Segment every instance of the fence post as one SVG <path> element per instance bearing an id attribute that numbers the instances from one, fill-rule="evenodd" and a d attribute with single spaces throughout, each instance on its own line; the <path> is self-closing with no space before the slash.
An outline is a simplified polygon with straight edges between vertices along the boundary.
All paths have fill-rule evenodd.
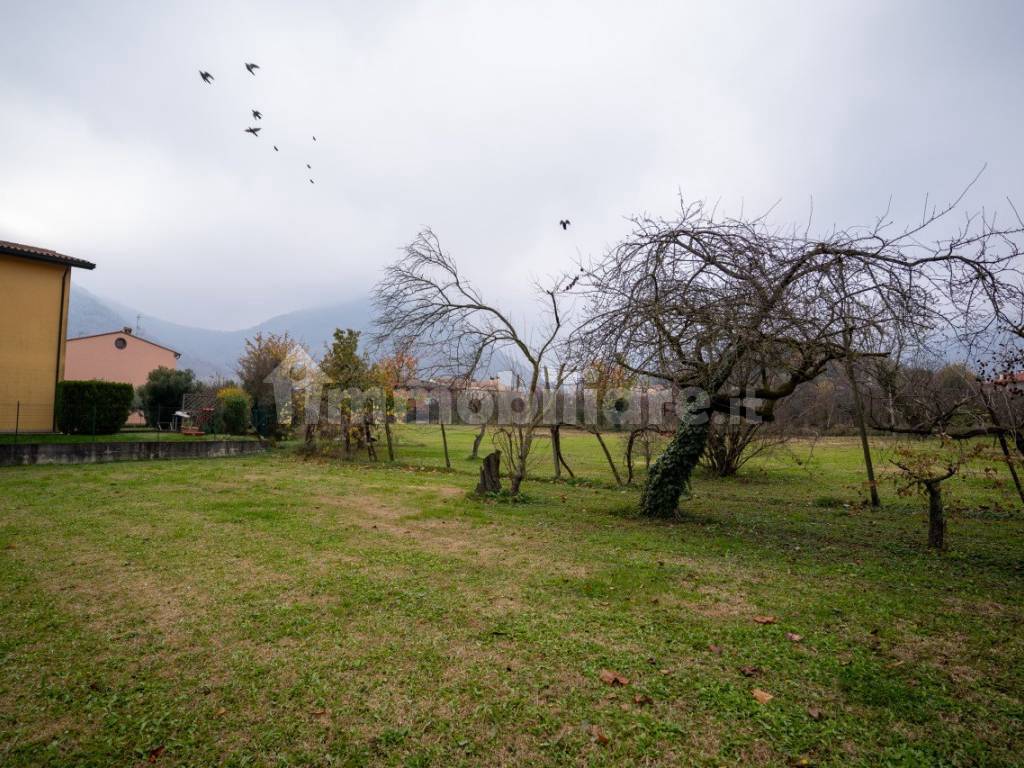
<path id="1" fill-rule="evenodd" d="M 92 409 L 92 442 L 95 443 L 96 441 L 96 406 L 94 402 Z"/>
<path id="2" fill-rule="evenodd" d="M 19 432 L 20 424 L 20 399 L 16 404 L 16 416 L 15 425 L 14 444 L 17 445 L 18 441 Z"/>

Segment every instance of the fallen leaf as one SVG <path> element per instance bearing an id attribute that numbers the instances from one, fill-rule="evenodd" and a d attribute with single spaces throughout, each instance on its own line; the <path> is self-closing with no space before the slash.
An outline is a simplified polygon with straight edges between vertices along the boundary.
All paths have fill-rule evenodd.
<path id="1" fill-rule="evenodd" d="M 645 694 L 637 694 L 634 698 L 634 703 L 641 706 L 652 705 L 654 700 L 649 696 Z"/>
<path id="2" fill-rule="evenodd" d="M 595 742 L 600 745 L 605 745 L 609 742 L 609 738 L 601 728 L 595 724 L 590 726 L 590 734 Z"/>
<path id="3" fill-rule="evenodd" d="M 224 716 L 227 712 L 226 708 L 222 707 L 215 712 L 215 716 L 220 717 Z"/>
<path id="4" fill-rule="evenodd" d="M 720 646 L 712 643 L 708 645 L 708 650 L 713 653 L 720 656 L 723 652 L 723 648 Z"/>
<path id="5" fill-rule="evenodd" d="M 789 765 L 795 768 L 807 768 L 815 765 L 811 758 L 804 756 L 797 758 L 793 758 L 789 761 Z"/>
<path id="6" fill-rule="evenodd" d="M 671 670 L 666 668 L 663 668 L 658 671 L 663 675 L 667 675 L 671 674 Z"/>
<path id="7" fill-rule="evenodd" d="M 657 664 L 657 659 L 652 656 L 647 658 L 647 663 L 651 665 L 652 666 L 656 666 Z"/>
<path id="8" fill-rule="evenodd" d="M 165 750 L 164 744 L 149 750 L 147 759 L 149 763 L 155 763 L 163 753 Z"/>
<path id="9" fill-rule="evenodd" d="M 753 677 L 759 675 L 761 672 L 761 668 L 757 666 L 745 666 L 740 668 L 740 672 L 747 677 Z"/>
<path id="10" fill-rule="evenodd" d="M 774 624 L 776 621 L 776 617 L 769 615 L 765 615 L 763 616 L 754 616 L 753 621 L 759 624 L 763 625 Z"/>
<path id="11" fill-rule="evenodd" d="M 765 704 L 772 700 L 775 696 L 759 688 L 752 689 L 752 695 L 759 704 Z"/>
<path id="12" fill-rule="evenodd" d="M 807 714 L 812 720 L 819 721 L 822 719 L 823 715 L 821 709 L 817 707 L 812 706 L 807 708 Z"/>
<path id="13" fill-rule="evenodd" d="M 796 633 L 790 632 L 785 633 L 786 638 L 792 642 L 797 643 L 801 642 L 803 638 L 802 635 Z"/>
<path id="14" fill-rule="evenodd" d="M 625 686 L 629 684 L 628 678 L 615 671 L 607 669 L 602 669 L 599 674 L 601 681 L 609 685 L 617 686 Z"/>

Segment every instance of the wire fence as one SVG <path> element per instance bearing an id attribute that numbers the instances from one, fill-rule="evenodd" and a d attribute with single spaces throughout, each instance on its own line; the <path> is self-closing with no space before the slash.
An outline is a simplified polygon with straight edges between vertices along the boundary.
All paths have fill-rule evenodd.
<path id="1" fill-rule="evenodd" d="M 76 441 L 94 441 L 108 439 L 110 435 L 119 434 L 126 440 L 136 435 L 140 440 L 160 440 L 170 434 L 189 436 L 236 436 L 254 431 L 265 437 L 274 433 L 278 429 L 276 409 L 269 407 L 253 406 L 245 416 L 244 423 L 227 423 L 218 408 L 216 397 L 187 397 L 181 406 L 159 405 L 133 410 L 122 424 L 118 416 L 111 423 L 111 416 L 99 405 L 67 405 L 62 413 L 50 402 L 43 403 L 26 401 L 0 402 L 0 443 L 32 442 L 42 435 L 72 435 Z"/>
<path id="2" fill-rule="evenodd" d="M 170 407 L 157 406 L 149 416 L 140 410 L 132 410 L 123 424 L 115 413 L 114 417 L 101 405 L 67 404 L 62 412 L 51 402 L 14 401 L 10 402 L 0 402 L 0 439 L 4 442 L 30 442 L 42 435 L 51 436 L 57 434 L 90 438 L 94 441 L 106 435 L 121 433 L 149 433 L 159 440 L 161 432 L 178 431 L 180 419 Z"/>

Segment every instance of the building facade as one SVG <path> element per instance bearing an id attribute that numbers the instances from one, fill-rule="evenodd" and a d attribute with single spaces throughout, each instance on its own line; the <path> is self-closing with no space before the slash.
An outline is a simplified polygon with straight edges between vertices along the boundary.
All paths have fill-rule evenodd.
<path id="1" fill-rule="evenodd" d="M 57 382 L 64 378 L 68 305 L 72 267 L 93 270 L 94 264 L 49 250 L 0 240 L 0 432 L 47 432 L 55 430 L 54 402 Z"/>
<path id="2" fill-rule="evenodd" d="M 116 331 L 69 339 L 67 343 L 65 378 L 69 380 L 84 380 L 97 379 L 114 382 L 126 382 L 138 387 L 146 383 L 149 373 L 159 367 L 175 369 L 181 353 L 135 335 L 130 327 Z"/>

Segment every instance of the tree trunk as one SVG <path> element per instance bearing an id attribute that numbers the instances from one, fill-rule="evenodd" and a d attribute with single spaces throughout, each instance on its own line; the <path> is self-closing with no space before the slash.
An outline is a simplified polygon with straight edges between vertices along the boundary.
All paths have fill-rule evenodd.
<path id="1" fill-rule="evenodd" d="M 390 416 L 385 412 L 384 419 L 384 428 L 386 439 L 389 461 L 393 462 L 395 458 L 392 435 L 390 427 Z"/>
<path id="2" fill-rule="evenodd" d="M 634 479 L 633 456 L 632 458 L 633 448 L 637 432 L 634 429 L 629 435 L 625 451 L 626 481 L 626 485 L 632 485 Z"/>
<path id="3" fill-rule="evenodd" d="M 478 459 L 479 448 L 486 432 L 486 423 L 480 424 L 480 429 L 474 438 L 471 456 L 471 459 L 475 460 Z"/>
<path id="4" fill-rule="evenodd" d="M 622 485 L 622 480 L 614 461 L 606 445 L 600 432 L 596 428 L 593 432 L 601 446 L 602 449 L 613 474 L 617 485 Z"/>
<path id="5" fill-rule="evenodd" d="M 376 438 L 372 435 L 371 424 L 367 421 L 365 421 L 363 427 L 364 439 L 366 444 L 368 459 L 376 462 L 378 459 L 375 447 Z"/>
<path id="6" fill-rule="evenodd" d="M 864 459 L 870 494 L 871 506 L 875 508 L 880 508 L 880 502 L 870 449 L 862 398 L 852 362 L 849 353 L 849 346 L 847 346 L 847 353 L 845 363 L 846 371 L 850 384 L 853 397 L 854 415 L 857 423 Z"/>
<path id="7" fill-rule="evenodd" d="M 642 515 L 654 518 L 671 518 L 676 516 L 679 499 L 684 491 L 688 490 L 690 477 L 704 450 L 707 441 L 710 424 L 710 415 L 706 409 L 692 410 L 688 408 L 671 440 L 664 451 L 651 468 L 640 500 L 640 511 Z"/>
<path id="8" fill-rule="evenodd" d="M 533 434 L 532 429 L 521 433 L 519 454 L 516 463 L 516 470 L 511 480 L 511 492 L 513 496 L 518 495 L 521 483 L 526 479 L 528 472 L 527 464 L 532 445 L 532 440 Z"/>
<path id="9" fill-rule="evenodd" d="M 480 479 L 476 489 L 476 493 L 481 495 L 501 492 L 500 470 L 501 466 L 501 455 L 500 451 L 495 451 L 484 458 L 480 468 Z"/>
<path id="10" fill-rule="evenodd" d="M 928 547 L 940 550 L 945 550 L 945 539 L 946 523 L 943 506 L 940 483 L 933 482 L 925 484 L 928 495 L 929 505 L 929 520 Z"/>
<path id="11" fill-rule="evenodd" d="M 445 460 L 446 468 L 451 469 L 451 464 L 449 454 L 445 427 L 443 421 L 440 425 L 443 445 L 444 455 Z"/>
<path id="12" fill-rule="evenodd" d="M 1019 496 L 1024 503 L 1024 490 L 1014 464 L 1005 435 L 1001 433 L 998 436 L 998 440 L 1010 473 Z"/>
<path id="13" fill-rule="evenodd" d="M 560 437 L 558 424 L 550 427 L 550 432 L 552 451 L 552 455 L 554 470 L 554 476 L 555 480 L 561 480 L 561 471 L 560 448 L 559 442 Z"/>

